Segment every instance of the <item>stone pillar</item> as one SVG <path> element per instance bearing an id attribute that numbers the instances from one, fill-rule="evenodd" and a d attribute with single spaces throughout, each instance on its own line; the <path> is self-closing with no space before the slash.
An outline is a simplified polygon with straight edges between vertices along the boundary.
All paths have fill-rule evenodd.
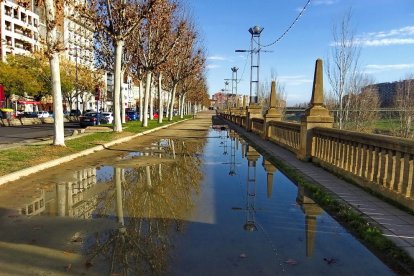
<path id="1" fill-rule="evenodd" d="M 311 154 L 313 144 L 312 141 L 312 128 L 317 127 L 333 128 L 333 117 L 329 113 L 328 109 L 324 105 L 323 82 L 323 62 L 321 59 L 317 59 L 315 65 L 315 69 L 313 87 L 312 93 L 311 106 L 306 110 L 304 115 L 301 120 L 300 143 L 300 147 L 299 151 L 297 155 L 299 159 L 308 160 L 312 157 Z"/>
<path id="2" fill-rule="evenodd" d="M 249 103 L 249 105 L 246 109 L 247 120 L 246 121 L 246 129 L 247 131 L 251 131 L 252 121 L 253 118 L 263 118 L 262 113 L 262 108 L 259 104 L 253 103 Z"/>
<path id="3" fill-rule="evenodd" d="M 271 199 L 272 197 L 273 180 L 273 176 L 277 169 L 273 164 L 268 161 L 264 159 L 263 160 L 263 164 L 262 164 L 264 168 L 267 173 L 267 198 Z"/>
<path id="4" fill-rule="evenodd" d="M 282 119 L 282 115 L 279 109 L 278 108 L 277 97 L 276 82 L 272 80 L 271 86 L 270 101 L 270 105 L 264 117 L 264 125 L 263 138 L 266 139 L 269 137 L 269 128 L 268 123 L 272 121 L 281 121 Z"/>

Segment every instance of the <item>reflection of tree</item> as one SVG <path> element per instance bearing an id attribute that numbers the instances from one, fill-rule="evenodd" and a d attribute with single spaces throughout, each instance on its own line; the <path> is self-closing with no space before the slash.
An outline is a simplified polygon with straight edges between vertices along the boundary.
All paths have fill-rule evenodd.
<path id="1" fill-rule="evenodd" d="M 108 214 L 115 203 L 119 225 L 117 229 L 100 234 L 89 249 L 91 262 L 99 256 L 111 260 L 108 264 L 111 273 L 134 274 L 165 274 L 168 269 L 168 253 L 170 248 L 169 233 L 173 231 L 180 231 L 183 227 L 183 220 L 193 206 L 192 199 L 193 193 L 198 191 L 198 187 L 202 177 L 200 170 L 200 162 L 197 154 L 201 147 L 201 143 L 188 140 L 169 140 L 164 146 L 164 151 L 159 150 L 161 144 L 156 145 L 154 153 L 148 152 L 148 156 L 142 156 L 138 158 L 148 158 L 161 157 L 160 162 L 168 157 L 175 158 L 175 162 L 167 162 L 160 164 L 155 164 L 138 166 L 124 170 L 118 168 L 114 170 L 115 193 L 107 193 L 99 209 L 101 215 Z M 124 174 L 124 181 L 121 179 Z"/>

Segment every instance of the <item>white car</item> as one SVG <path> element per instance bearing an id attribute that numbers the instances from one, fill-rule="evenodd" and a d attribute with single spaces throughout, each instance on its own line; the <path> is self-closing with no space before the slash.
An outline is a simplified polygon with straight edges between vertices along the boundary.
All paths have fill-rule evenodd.
<path id="1" fill-rule="evenodd" d="M 102 112 L 101 115 L 102 116 L 101 121 L 103 120 L 104 121 L 108 123 L 108 124 L 112 124 L 114 117 L 113 119 L 113 114 L 110 112 Z"/>
<path id="2" fill-rule="evenodd" d="M 47 118 L 51 115 L 46 111 L 38 111 L 37 114 L 38 118 Z"/>

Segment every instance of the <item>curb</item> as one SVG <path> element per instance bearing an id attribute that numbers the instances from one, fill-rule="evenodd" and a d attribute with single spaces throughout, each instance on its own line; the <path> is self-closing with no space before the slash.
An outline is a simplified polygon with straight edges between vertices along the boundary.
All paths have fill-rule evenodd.
<path id="1" fill-rule="evenodd" d="M 38 172 L 73 160 L 79 157 L 85 156 L 93 153 L 99 151 L 103 150 L 114 145 L 123 143 L 138 137 L 160 130 L 186 121 L 190 119 L 184 119 L 184 120 L 177 122 L 162 126 L 139 133 L 126 137 L 121 138 L 107 143 L 84 150 L 80 152 L 56 159 L 28 168 L 11 173 L 0 177 L 0 186 L 9 182 L 17 180 L 21 178 Z"/>

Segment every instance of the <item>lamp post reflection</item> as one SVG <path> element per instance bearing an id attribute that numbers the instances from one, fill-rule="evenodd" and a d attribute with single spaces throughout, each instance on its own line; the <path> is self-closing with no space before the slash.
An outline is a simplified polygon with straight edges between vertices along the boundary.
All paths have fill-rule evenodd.
<path id="1" fill-rule="evenodd" d="M 257 231 L 257 228 L 255 220 L 255 208 L 256 186 L 256 163 L 260 155 L 253 147 L 247 146 L 247 151 L 246 156 L 248 161 L 247 184 L 247 197 L 246 208 L 247 212 L 246 217 L 246 222 L 244 225 L 243 229 L 250 232 Z"/>
<path id="2" fill-rule="evenodd" d="M 235 131 L 230 129 L 229 131 L 230 143 L 230 164 L 229 175 L 232 176 L 236 175 L 236 143 L 237 145 L 236 138 L 236 133 Z"/>

